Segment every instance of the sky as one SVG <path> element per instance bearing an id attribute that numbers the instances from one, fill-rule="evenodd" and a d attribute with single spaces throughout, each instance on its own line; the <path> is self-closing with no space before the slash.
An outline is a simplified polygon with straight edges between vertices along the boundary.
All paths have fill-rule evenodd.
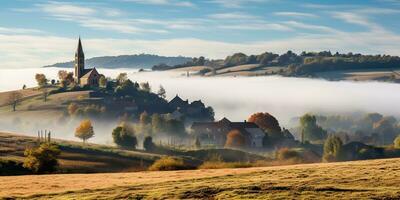
<path id="1" fill-rule="evenodd" d="M 328 50 L 341 53 L 352 52 L 368 54 L 381 54 L 400 55 L 400 0 L 339 0 L 335 1 L 297 0 L 147 0 L 88 0 L 72 1 L 24 0 L 0 0 L 0 68 L 16 68 L 37 67 L 72 60 L 79 36 L 81 36 L 86 57 L 137 54 L 144 53 L 168 56 L 204 56 L 208 58 L 223 58 L 238 51 L 248 54 L 259 54 L 265 52 L 283 53 L 289 50 L 299 53 L 303 51 L 317 51 Z"/>

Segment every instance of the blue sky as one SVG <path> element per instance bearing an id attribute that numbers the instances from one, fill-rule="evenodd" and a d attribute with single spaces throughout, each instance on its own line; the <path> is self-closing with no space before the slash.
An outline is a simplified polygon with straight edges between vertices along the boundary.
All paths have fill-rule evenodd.
<path id="1" fill-rule="evenodd" d="M 179 55 L 190 56 L 205 56 L 211 58 L 223 58 L 232 53 L 239 52 L 250 54 L 257 54 L 267 51 L 282 53 L 290 49 L 296 52 L 328 50 L 332 51 L 400 55 L 400 0 L 356 0 L 352 1 L 280 0 L 203 0 L 192 1 L 188 0 L 106 0 L 66 1 L 30 0 L 1 0 L 0 5 L 0 59 L 2 68 L 19 67 L 37 67 L 55 62 L 71 60 L 75 49 L 77 37 L 81 35 L 87 57 L 111 55 L 146 53 L 173 56 Z"/>

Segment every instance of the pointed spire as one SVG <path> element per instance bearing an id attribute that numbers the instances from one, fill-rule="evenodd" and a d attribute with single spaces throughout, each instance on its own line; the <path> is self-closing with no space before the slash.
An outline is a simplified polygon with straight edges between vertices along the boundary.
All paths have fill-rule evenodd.
<path id="1" fill-rule="evenodd" d="M 83 54 L 83 50 L 81 41 L 81 37 L 79 35 L 77 50 L 77 52 L 76 52 L 78 55 L 82 55 Z"/>

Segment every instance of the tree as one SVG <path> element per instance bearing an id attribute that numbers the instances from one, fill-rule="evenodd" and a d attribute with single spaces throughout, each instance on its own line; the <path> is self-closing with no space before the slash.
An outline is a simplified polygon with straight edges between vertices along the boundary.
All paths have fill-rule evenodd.
<path id="1" fill-rule="evenodd" d="M 16 107 L 20 102 L 21 101 L 23 96 L 22 95 L 20 92 L 16 92 L 15 90 L 15 92 L 11 92 L 8 97 L 7 102 L 7 103 L 11 105 L 14 112 L 16 111 Z"/>
<path id="2" fill-rule="evenodd" d="M 146 151 L 153 151 L 155 149 L 156 145 L 153 143 L 152 138 L 151 136 L 146 136 L 143 143 L 143 146 Z"/>
<path id="3" fill-rule="evenodd" d="M 199 138 L 197 136 L 195 139 L 194 145 L 196 149 L 200 149 L 201 147 L 201 143 Z"/>
<path id="4" fill-rule="evenodd" d="M 24 84 L 22 88 L 24 90 L 28 87 Z"/>
<path id="5" fill-rule="evenodd" d="M 117 76 L 116 81 L 117 79 L 117 84 L 120 85 L 127 80 L 128 80 L 127 73 L 121 73 Z"/>
<path id="6" fill-rule="evenodd" d="M 112 136 L 115 144 L 116 144 L 120 147 L 128 149 L 135 149 L 137 145 L 137 139 L 132 128 L 128 127 L 127 126 L 126 124 L 122 124 L 114 129 L 112 133 Z"/>
<path id="7" fill-rule="evenodd" d="M 246 143 L 246 139 L 244 135 L 238 130 L 235 129 L 231 131 L 227 134 L 227 139 L 225 145 L 226 148 L 242 148 L 247 146 Z"/>
<path id="8" fill-rule="evenodd" d="M 184 123 L 182 121 L 173 119 L 168 119 L 164 121 L 165 125 L 165 131 L 169 134 L 173 136 L 184 136 L 186 133 Z"/>
<path id="9" fill-rule="evenodd" d="M 159 114 L 153 114 L 151 118 L 152 131 L 153 133 L 157 133 L 162 132 L 164 127 L 163 126 L 163 120 Z"/>
<path id="10" fill-rule="evenodd" d="M 146 125 L 150 123 L 151 121 L 149 120 L 151 120 L 147 112 L 145 111 L 141 113 L 139 119 L 139 120 L 142 125 Z"/>
<path id="11" fill-rule="evenodd" d="M 160 97 L 165 99 L 166 97 L 166 92 L 162 85 L 160 85 L 160 87 L 157 93 L 159 97 Z"/>
<path id="12" fill-rule="evenodd" d="M 326 136 L 327 132 L 319 126 L 317 125 L 317 121 L 315 116 L 308 114 L 306 114 L 300 118 L 300 123 L 302 131 L 302 134 L 304 134 L 302 137 L 304 141 L 302 142 L 308 141 L 321 140 L 325 138 L 326 138 Z"/>
<path id="13" fill-rule="evenodd" d="M 35 173 L 50 173 L 56 171 L 58 165 L 58 161 L 57 159 L 60 154 L 60 150 L 59 149 L 56 145 L 49 143 L 42 143 L 39 147 L 35 148 L 30 148 L 25 150 L 24 155 L 26 156 L 24 161 L 23 166 L 24 167 L 31 170 Z"/>
<path id="14" fill-rule="evenodd" d="M 70 103 L 68 107 L 68 114 L 71 116 L 76 114 L 76 112 L 78 109 L 79 108 L 77 104 L 75 103 Z"/>
<path id="15" fill-rule="evenodd" d="M 42 89 L 42 94 L 44 102 L 47 102 L 47 98 L 49 95 L 49 93 L 47 89 L 45 88 Z"/>
<path id="16" fill-rule="evenodd" d="M 46 85 L 48 80 L 47 79 L 45 75 L 43 74 L 37 74 L 36 73 L 35 78 L 37 82 L 39 87 L 42 87 Z"/>
<path id="17" fill-rule="evenodd" d="M 399 135 L 395 138 L 394 142 L 394 146 L 396 149 L 400 149 L 400 135 Z"/>
<path id="18" fill-rule="evenodd" d="M 342 152 L 342 146 L 343 144 L 340 138 L 334 135 L 330 135 L 325 141 L 324 146 L 324 150 L 323 159 L 325 162 L 340 161 Z"/>
<path id="19" fill-rule="evenodd" d="M 99 80 L 99 86 L 103 88 L 105 88 L 107 85 L 107 80 L 105 76 L 103 75 L 102 74 Z"/>
<path id="20" fill-rule="evenodd" d="M 147 92 L 151 92 L 151 88 L 148 82 L 142 82 L 144 83 L 140 83 L 140 89 L 143 91 Z"/>
<path id="21" fill-rule="evenodd" d="M 250 122 L 252 122 L 256 124 L 262 129 L 266 132 L 267 132 L 269 137 L 272 138 L 278 138 L 282 137 L 281 130 L 281 128 L 278 121 L 275 117 L 268 113 L 256 113 L 252 115 L 248 118 L 249 123 Z"/>
<path id="22" fill-rule="evenodd" d="M 68 72 L 65 70 L 59 70 L 58 73 L 58 77 L 60 82 L 64 80 L 66 80 L 67 76 L 68 76 Z"/>
<path id="23" fill-rule="evenodd" d="M 94 136 L 94 132 L 92 124 L 90 120 L 88 118 L 87 120 L 83 120 L 80 124 L 76 129 L 75 134 L 75 136 L 83 140 L 83 143 L 87 142 L 86 141 Z"/>

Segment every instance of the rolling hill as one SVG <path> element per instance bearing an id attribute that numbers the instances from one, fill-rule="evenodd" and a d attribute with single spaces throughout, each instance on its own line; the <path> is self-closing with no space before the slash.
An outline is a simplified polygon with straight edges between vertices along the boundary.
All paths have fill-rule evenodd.
<path id="1" fill-rule="evenodd" d="M 173 57 L 160 56 L 147 54 L 141 54 L 137 55 L 130 55 L 110 56 L 96 57 L 84 60 L 87 67 L 108 68 L 112 69 L 115 68 L 144 68 L 148 69 L 155 65 L 162 63 L 169 65 L 175 65 L 182 64 L 186 62 L 191 60 L 193 58 L 179 56 Z M 66 62 L 49 65 L 43 67 L 52 67 L 69 68 L 73 66 L 73 61 L 69 61 L 71 62 Z"/>

